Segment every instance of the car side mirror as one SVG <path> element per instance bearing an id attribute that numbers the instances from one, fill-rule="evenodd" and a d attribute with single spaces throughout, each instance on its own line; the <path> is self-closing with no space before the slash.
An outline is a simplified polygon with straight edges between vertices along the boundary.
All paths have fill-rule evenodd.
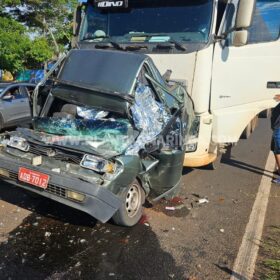
<path id="1" fill-rule="evenodd" d="M 9 95 L 5 95 L 2 99 L 2 100 L 7 101 L 11 101 L 13 98 L 13 96 Z"/>

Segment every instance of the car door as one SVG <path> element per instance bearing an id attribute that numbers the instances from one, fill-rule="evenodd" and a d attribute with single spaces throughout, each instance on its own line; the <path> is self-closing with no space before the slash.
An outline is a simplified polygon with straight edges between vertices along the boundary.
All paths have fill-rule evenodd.
<path id="1" fill-rule="evenodd" d="M 275 94 L 280 94 L 280 85 L 277 89 L 277 84 L 280 80 L 280 42 L 279 38 L 280 22 L 280 0 L 257 0 L 256 8 L 254 13 L 252 25 L 249 29 L 249 37 L 247 45 L 240 47 L 236 47 L 232 45 L 232 35 L 228 36 L 227 40 L 217 43 L 215 47 L 213 62 L 213 70 L 210 109 L 214 116 L 213 139 L 216 142 L 237 142 L 243 130 L 253 117 L 265 109 L 273 107 L 275 104 L 273 98 Z M 228 5 L 225 16 L 222 33 L 228 31 L 234 26 L 238 0 L 233 0 Z"/>
<path id="2" fill-rule="evenodd" d="M 28 119 L 26 120 L 31 120 L 31 114 L 32 110 L 31 105 L 32 95 L 35 88 L 35 86 L 22 86 L 21 89 L 24 101 L 24 108 L 23 106 L 24 114 L 24 118 Z"/>
<path id="3" fill-rule="evenodd" d="M 13 125 L 18 123 L 22 120 L 29 117 L 30 115 L 30 110 L 28 98 L 26 93 L 25 93 L 23 88 L 19 86 L 15 86 L 8 89 L 7 89 L 2 98 L 2 115 L 6 126 L 7 125 Z"/>
<path id="4" fill-rule="evenodd" d="M 159 151 L 161 152 L 151 153 L 151 154 L 154 159 L 158 160 L 158 164 L 154 165 L 153 160 L 150 158 L 150 165 L 154 166 L 149 172 L 149 182 L 154 194 L 159 196 L 163 194 L 170 195 L 176 192 L 179 188 L 182 175 L 182 171 L 185 152 L 185 139 L 184 139 L 186 127 L 184 112 L 185 108 L 182 104 L 179 104 L 176 96 L 174 97 L 163 80 L 157 69 L 150 60 L 146 68 L 147 75 L 146 78 L 155 95 L 161 99 L 162 105 L 165 109 L 169 111 L 172 116 L 173 122 L 161 136 L 158 140 L 165 147 Z M 180 107 L 182 106 L 184 107 L 181 112 Z M 144 164 L 148 164 L 147 159 Z M 176 110 L 180 111 L 177 115 Z"/>

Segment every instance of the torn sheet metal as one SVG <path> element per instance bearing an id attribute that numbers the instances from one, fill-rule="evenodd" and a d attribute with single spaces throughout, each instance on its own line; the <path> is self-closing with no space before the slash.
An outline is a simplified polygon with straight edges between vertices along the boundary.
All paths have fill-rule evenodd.
<path id="1" fill-rule="evenodd" d="M 156 138 L 161 132 L 164 127 L 167 123 L 170 118 L 170 116 L 167 112 L 162 104 L 156 101 L 153 93 L 149 87 L 139 83 L 135 91 L 135 102 L 131 109 L 132 114 L 135 126 L 141 132 L 136 141 L 127 149 L 126 154 L 129 155 L 138 155 L 138 152 L 145 147 L 145 143 L 146 144 L 156 139 Z"/>

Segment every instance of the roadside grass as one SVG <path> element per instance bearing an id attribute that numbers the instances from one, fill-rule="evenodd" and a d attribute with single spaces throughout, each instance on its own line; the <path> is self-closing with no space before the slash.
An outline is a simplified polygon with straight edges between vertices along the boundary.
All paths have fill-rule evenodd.
<path id="1" fill-rule="evenodd" d="M 264 241 L 263 240 L 261 245 L 260 252 L 260 259 L 256 273 L 257 277 L 257 279 L 266 280 L 279 280 L 280 278 L 280 226 L 273 226 L 275 227 L 270 227 L 268 234 Z"/>

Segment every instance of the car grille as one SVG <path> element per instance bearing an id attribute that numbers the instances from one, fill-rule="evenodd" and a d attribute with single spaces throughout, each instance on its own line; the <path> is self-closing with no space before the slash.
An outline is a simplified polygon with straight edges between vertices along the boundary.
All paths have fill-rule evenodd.
<path id="1" fill-rule="evenodd" d="M 58 160 L 67 162 L 69 163 L 80 164 L 81 161 L 83 157 L 83 154 L 73 153 L 68 152 L 56 149 L 53 149 L 39 145 L 30 144 L 30 148 L 29 152 L 33 153 L 33 154 L 51 157 Z M 54 154 L 54 156 L 50 156 L 50 154 L 53 150 Z"/>
<path id="2" fill-rule="evenodd" d="M 56 195 L 60 197 L 66 198 L 66 189 L 61 187 L 57 185 L 52 184 L 50 183 L 46 189 L 44 191 L 48 192 L 49 193 Z M 29 187 L 32 188 L 33 188 L 33 186 L 28 184 L 23 183 L 25 182 L 20 182 L 18 179 L 18 175 L 17 173 L 12 171 L 6 170 L 2 168 L 2 170 L 5 170 L 9 175 L 9 179 L 11 179 L 16 182 Z M 6 176 L 0 175 L 0 178 L 7 178 Z"/>

